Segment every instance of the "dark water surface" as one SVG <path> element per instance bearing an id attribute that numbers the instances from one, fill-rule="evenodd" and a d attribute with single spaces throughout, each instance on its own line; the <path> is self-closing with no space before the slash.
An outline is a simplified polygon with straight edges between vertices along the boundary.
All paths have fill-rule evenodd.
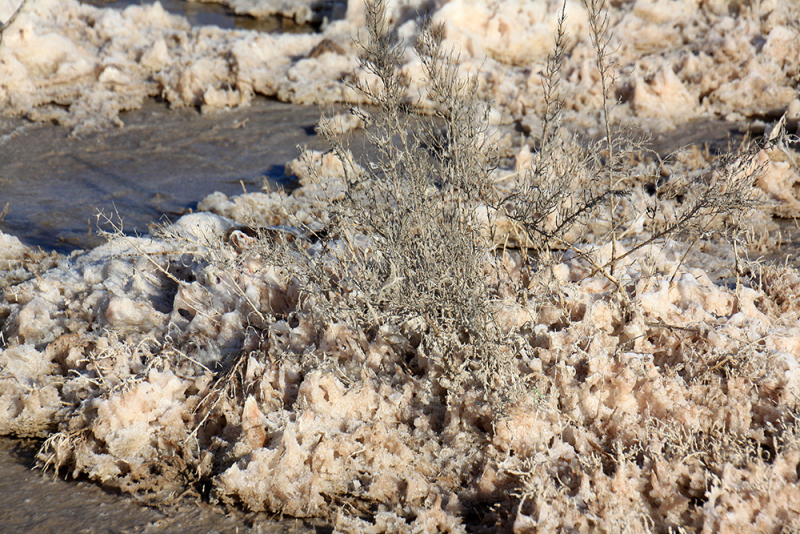
<path id="1" fill-rule="evenodd" d="M 298 25 L 291 20 L 278 16 L 257 19 L 253 17 L 236 15 L 230 8 L 217 4 L 190 2 L 183 0 L 159 0 L 164 9 L 171 13 L 183 16 L 194 26 L 214 25 L 224 29 L 243 29 L 267 32 L 301 33 L 315 31 L 314 27 L 310 25 Z M 105 8 L 123 9 L 131 5 L 152 4 L 157 0 L 79 0 L 83 3 Z"/>
<path id="2" fill-rule="evenodd" d="M 297 156 L 297 145 L 320 149 L 329 146 L 312 131 L 320 113 L 318 107 L 290 105 L 258 98 L 248 107 L 203 117 L 194 109 L 169 110 L 166 105 L 151 100 L 140 110 L 124 113 L 121 117 L 126 126 L 75 138 L 69 137 L 69 129 L 49 124 L 33 124 L 22 119 L 0 118 L 0 231 L 19 237 L 27 244 L 61 252 L 95 246 L 103 241 L 96 233 L 97 211 L 120 216 L 125 232 L 146 233 L 148 224 L 166 217 L 175 220 L 209 194 L 217 190 L 229 195 L 260 190 L 266 178 L 275 188 L 285 183 L 284 164 Z"/>
<path id="3" fill-rule="evenodd" d="M 87 482 L 65 481 L 33 468 L 33 460 L 39 444 L 35 441 L 0 438 L 0 531 L 4 534 L 53 534 L 140 533 L 145 534 L 168 533 L 201 533 L 320 534 L 331 530 L 319 521 L 287 519 L 279 521 L 264 514 L 247 514 L 236 511 L 226 514 L 221 508 L 191 500 L 159 510 L 138 504 L 132 497 L 107 492 L 95 484 Z"/>

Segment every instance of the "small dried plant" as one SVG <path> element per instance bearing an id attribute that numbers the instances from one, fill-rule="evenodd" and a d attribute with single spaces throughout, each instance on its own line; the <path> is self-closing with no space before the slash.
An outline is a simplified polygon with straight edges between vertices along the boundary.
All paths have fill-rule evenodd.
<path id="1" fill-rule="evenodd" d="M 408 97 L 409 80 L 402 68 L 404 50 L 395 31 L 386 22 L 385 3 L 379 1 L 367 4 L 366 21 L 367 36 L 359 41 L 361 69 L 368 74 L 351 85 L 375 105 L 369 115 L 359 112 L 368 126 L 366 136 L 373 158 L 362 166 L 358 164 L 331 122 L 323 119 L 318 130 L 327 138 L 344 167 L 344 188 L 329 199 L 331 208 L 328 238 L 303 254 L 303 275 L 320 293 L 327 294 L 326 315 L 330 321 L 344 321 L 372 335 L 401 332 L 414 341 L 412 350 L 432 363 L 440 384 L 448 388 L 477 378 L 486 385 L 494 372 L 498 335 L 491 321 L 491 296 L 486 279 L 492 263 L 477 210 L 492 194 L 491 174 L 496 156 L 487 131 L 488 106 L 477 98 L 477 77 L 459 75 L 457 54 L 443 48 L 443 27 L 425 23 L 414 46 L 425 72 L 427 109 Z"/>
<path id="2" fill-rule="evenodd" d="M 426 75 L 421 101 L 410 99 L 404 45 L 387 22 L 385 2 L 367 3 L 365 36 L 359 40 L 361 75 L 350 85 L 374 105 L 369 112 L 353 110 L 367 125 L 366 138 L 370 159 L 356 160 L 335 124 L 323 118 L 318 131 L 330 142 L 344 170 L 342 187 L 328 187 L 316 164 L 309 160 L 308 171 L 326 193 L 330 219 L 324 235 L 313 244 L 299 240 L 273 241 L 263 252 L 298 276 L 306 295 L 329 325 L 340 321 L 369 336 L 400 335 L 413 342 L 397 349 L 452 394 L 468 382 L 478 384 L 487 393 L 512 381 L 508 354 L 513 354 L 494 321 L 493 304 L 498 297 L 487 282 L 493 269 L 499 269 L 496 232 L 501 218 L 510 220 L 520 232 L 517 242 L 534 269 L 561 262 L 565 251 L 588 264 L 587 276 L 603 275 L 612 285 L 626 317 L 633 307 L 622 275 L 627 258 L 651 244 L 681 237 L 691 245 L 714 234 L 732 237 L 739 218 L 757 204 L 753 185 L 760 171 L 752 151 L 719 159 L 711 169 L 662 177 L 664 167 L 651 168 L 645 176 L 631 172 L 630 163 L 642 150 L 641 144 L 613 127 L 611 113 L 614 80 L 611 41 L 604 0 L 586 0 L 603 100 L 601 115 L 604 136 L 588 146 L 562 126 L 563 101 L 559 78 L 568 46 L 566 31 L 566 3 L 562 4 L 554 45 L 543 75 L 544 112 L 538 148 L 508 187 L 500 188 L 493 178 L 496 156 L 487 125 L 488 105 L 479 99 L 477 76 L 460 74 L 458 54 L 443 47 L 443 27 L 424 24 L 413 46 Z M 642 193 L 643 185 L 652 185 L 652 194 Z"/>
<path id="3" fill-rule="evenodd" d="M 736 256 L 735 274 L 739 274 L 738 248 L 741 224 L 747 213 L 761 204 L 755 184 L 764 167 L 757 165 L 757 147 L 720 157 L 708 168 L 694 172 L 670 173 L 662 160 L 644 172 L 633 172 L 631 165 L 646 151 L 644 143 L 612 124 L 613 90 L 615 80 L 612 43 L 605 0 L 584 0 L 595 54 L 602 99 L 601 120 L 603 136 L 590 144 L 569 133 L 562 124 L 563 98 L 560 92 L 560 75 L 569 44 L 565 29 L 566 1 L 562 4 L 552 53 L 548 58 L 542 81 L 544 108 L 538 149 L 512 187 L 495 203 L 496 212 L 511 219 L 524 229 L 526 249 L 541 266 L 561 262 L 563 250 L 579 257 L 591 266 L 587 276 L 603 275 L 615 286 L 617 296 L 627 309 L 631 305 L 621 282 L 621 265 L 630 256 L 651 244 L 681 238 L 692 246 L 699 241 L 721 235 L 733 243 Z M 609 248 L 602 257 L 593 252 Z M 652 190 L 645 194 L 643 185 Z"/>

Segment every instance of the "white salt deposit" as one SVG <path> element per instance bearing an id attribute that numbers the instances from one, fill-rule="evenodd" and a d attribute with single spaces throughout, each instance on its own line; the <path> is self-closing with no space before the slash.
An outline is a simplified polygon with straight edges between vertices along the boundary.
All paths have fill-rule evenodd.
<path id="1" fill-rule="evenodd" d="M 0 233 L 0 261 L 3 262 L 3 266 L 6 267 L 14 260 L 21 260 L 30 249 L 21 243 L 18 238 L 6 234 Z"/>
<path id="2" fill-rule="evenodd" d="M 363 99 L 344 84 L 356 63 L 352 39 L 363 26 L 363 5 L 357 1 L 348 4 L 345 18 L 327 23 L 319 34 L 271 35 L 209 27 L 191 28 L 185 19 L 166 13 L 160 4 L 129 7 L 122 11 L 95 8 L 72 0 L 29 0 L 4 36 L 0 54 L 0 102 L 6 113 L 26 115 L 36 120 L 55 120 L 82 130 L 120 124 L 119 111 L 139 107 L 147 96 L 162 96 L 174 106 L 199 106 L 205 111 L 246 104 L 256 93 L 293 103 L 359 102 Z M 608 11 L 617 83 L 612 99 L 621 101 L 614 111 L 615 121 L 664 130 L 692 119 L 718 117 L 734 120 L 771 115 L 788 109 L 797 98 L 800 57 L 796 4 L 772 0 L 751 4 L 686 0 L 639 0 L 612 4 Z M 421 67 L 410 46 L 424 12 L 432 8 L 434 21 L 445 23 L 447 42 L 456 48 L 463 71 L 480 72 L 482 95 L 494 103 L 494 122 L 534 124 L 543 109 L 541 75 L 551 49 L 560 3 L 543 0 L 455 0 L 431 6 L 418 0 L 399 0 L 390 4 L 390 17 L 409 47 L 405 56 L 412 80 Z M 568 0 L 566 7 L 569 48 L 562 71 L 562 90 L 566 100 L 567 118 L 573 123 L 596 127 L 600 88 L 585 9 L 578 0 Z M 231 0 L 228 5 L 256 16 L 280 12 L 304 21 L 314 3 L 247 0 Z"/>

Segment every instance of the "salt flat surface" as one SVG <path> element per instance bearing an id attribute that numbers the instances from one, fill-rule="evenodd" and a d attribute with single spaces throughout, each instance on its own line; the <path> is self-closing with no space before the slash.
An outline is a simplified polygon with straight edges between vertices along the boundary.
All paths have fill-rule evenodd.
<path id="1" fill-rule="evenodd" d="M 0 24 L 4 25 L 8 23 L 12 18 L 15 13 L 16 13 L 23 2 L 23 0 L 0 0 Z"/>

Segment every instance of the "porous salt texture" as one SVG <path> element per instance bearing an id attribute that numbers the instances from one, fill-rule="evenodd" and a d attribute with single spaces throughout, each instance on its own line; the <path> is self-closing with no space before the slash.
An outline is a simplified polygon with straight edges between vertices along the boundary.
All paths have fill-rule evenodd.
<path id="1" fill-rule="evenodd" d="M 16 261 L 22 261 L 26 254 L 30 253 L 30 249 L 21 243 L 18 238 L 6 234 L 0 233 L 0 260 L 6 264 Z"/>
<path id="2" fill-rule="evenodd" d="M 363 97 L 346 87 L 357 61 L 352 39 L 363 26 L 364 8 L 360 2 L 349 2 L 345 18 L 327 23 L 319 34 L 270 35 L 211 27 L 191 28 L 185 19 L 166 13 L 160 5 L 132 6 L 122 11 L 95 8 L 72 0 L 30 0 L 4 34 L 0 54 L 0 101 L 6 113 L 23 114 L 37 120 L 55 120 L 82 130 L 120 124 L 119 111 L 138 107 L 147 96 L 161 96 L 174 106 L 197 106 L 206 111 L 245 104 L 258 94 L 300 104 L 340 102 L 363 103 Z M 610 98 L 620 104 L 612 109 L 613 122 L 663 130 L 693 119 L 719 117 L 734 120 L 772 116 L 790 108 L 797 97 L 800 54 L 796 3 L 767 0 L 751 5 L 738 2 L 699 2 L 695 0 L 641 0 L 610 4 L 608 14 L 616 83 Z M 389 18 L 406 46 L 405 67 L 414 81 L 422 68 L 411 46 L 423 14 L 430 12 L 434 21 L 445 24 L 447 42 L 458 54 L 461 71 L 480 72 L 480 94 L 493 102 L 493 122 L 500 124 L 517 123 L 536 134 L 544 104 L 541 79 L 552 44 L 560 3 L 547 0 L 456 0 L 431 4 L 417 0 L 399 0 L 389 4 Z M 580 127 L 598 128 L 602 93 L 585 7 L 577 0 L 566 1 L 566 28 L 570 38 L 560 81 L 568 121 Z M 283 2 L 238 1 L 230 5 L 255 13 L 276 11 Z M 412 84 L 410 98 L 424 94 L 419 85 Z M 292 2 L 292 6 L 305 9 L 307 4 Z"/>
<path id="3" fill-rule="evenodd" d="M 60 257 L 57 253 L 47 253 L 34 250 L 20 242 L 18 238 L 0 232 L 0 291 L 19 284 L 53 267 Z M 5 321 L 10 312 L 7 301 L 3 300 L 0 304 L 0 321 Z"/>
<path id="4" fill-rule="evenodd" d="M 301 187 L 288 196 L 280 192 L 261 192 L 236 196 L 231 199 L 218 191 L 203 199 L 198 205 L 198 210 L 208 211 L 234 220 L 242 224 L 255 224 L 275 226 L 291 221 L 295 224 L 313 231 L 320 231 L 329 223 L 328 203 L 330 199 L 337 199 L 344 194 L 344 169 L 340 160 L 331 152 L 307 151 L 303 156 L 288 163 L 285 170 L 287 175 L 296 177 Z M 322 179 L 317 179 L 312 175 L 311 168 L 318 176 Z"/>
<path id="5" fill-rule="evenodd" d="M 327 516 L 340 532 L 463 532 L 475 523 L 469 510 L 490 510 L 478 521 L 520 532 L 684 528 L 691 531 L 773 530 L 796 521 L 799 443 L 795 416 L 800 406 L 800 274 L 790 269 L 766 268 L 751 286 L 724 283 L 732 267 L 724 249 L 693 250 L 680 242 L 655 243 L 620 260 L 615 271 L 629 302 L 623 306 L 612 283 L 578 255 L 567 253 L 561 263 L 537 271 L 522 255 L 507 250 L 502 269 L 493 270 L 494 316 L 506 336 L 516 383 L 503 386 L 516 392 L 498 412 L 474 390 L 448 399 L 430 355 L 420 343 L 420 324 L 364 331 L 318 312 L 326 290 L 307 285 L 253 239 L 233 240 L 242 223 L 257 228 L 285 225 L 322 229 L 328 222 L 326 198 L 342 189 L 343 165 L 331 154 L 312 153 L 286 166 L 300 174 L 301 186 L 292 194 L 211 195 L 200 206 L 219 213 L 189 214 L 151 238 L 118 237 L 90 252 L 76 253 L 27 279 L 11 282 L 3 291 L 3 345 L 0 351 L 0 429 L 4 434 L 48 437 L 39 458 L 66 471 L 160 502 L 188 487 L 211 487 L 214 499 L 256 510 L 302 517 Z M 609 259 L 612 249 L 585 243 L 583 251 L 599 263 Z M 6 235 L 10 262 L 31 253 Z M 617 255 L 633 245 L 638 230 L 618 242 Z"/>
<path id="6" fill-rule="evenodd" d="M 322 234 L 330 219 L 327 202 L 344 193 L 343 166 L 331 153 L 310 153 L 286 166 L 301 182 L 294 193 L 256 193 L 230 198 L 217 193 L 200 202 L 201 210 L 144 239 L 119 236 L 100 248 L 66 257 L 39 255 L 0 233 L 1 270 L 0 433 L 48 438 L 39 458 L 70 473 L 161 502 L 187 488 L 212 488 L 212 498 L 251 509 L 298 516 L 327 516 L 341 532 L 462 532 L 476 524 L 522 532 L 666 530 L 675 527 L 708 532 L 800 528 L 797 520 L 800 388 L 800 276 L 795 269 L 768 267 L 736 284 L 732 249 L 714 242 L 697 247 L 671 240 L 633 249 L 651 230 L 645 219 L 620 214 L 627 222 L 615 247 L 592 242 L 594 230 L 557 264 L 543 269 L 515 251 L 506 251 L 492 271 L 493 317 L 508 341 L 503 350 L 513 382 L 498 384 L 510 399 L 497 410 L 475 390 L 451 397 L 434 355 L 420 343 L 422 322 L 365 331 L 319 312 L 325 299 L 359 299 L 310 284 L 269 250 L 269 233 L 256 240 L 245 232 L 293 225 L 301 235 Z M 90 105 L 98 84 L 108 84 L 107 121 L 137 82 L 130 72 L 160 66 L 146 87 L 158 87 L 174 104 L 202 104 L 208 109 L 246 101 L 258 85 L 283 68 L 295 98 L 320 99 L 340 81 L 312 94 L 301 83 L 321 79 L 325 55 L 353 63 L 329 44 L 312 53 L 321 35 L 286 39 L 305 59 L 268 55 L 259 43 L 277 44 L 276 37 L 212 29 L 191 30 L 157 6 L 130 8 L 120 13 L 63 2 L 69 16 L 55 17 L 34 0 L 27 9 L 28 21 L 16 38 L 39 43 L 24 53 L 19 44 L 0 50 L 33 92 L 58 71 L 83 73 L 85 93 L 18 107 L 15 111 L 44 113 L 49 101 L 75 106 L 58 117 L 69 122 Z M 621 48 L 622 59 L 695 35 L 698 43 L 728 27 L 732 58 L 773 64 L 768 53 L 755 55 L 734 36 L 772 35 L 787 6 L 779 5 L 754 28 L 747 7 L 731 18 L 729 2 L 640 1 L 621 5 L 612 24 L 642 32 Z M 503 35 L 519 21 L 553 28 L 529 3 L 450 2 L 467 14 L 484 8 L 497 15 L 484 25 L 450 23 L 444 6 L 449 35 L 464 39 L 464 65 L 483 56 L 485 92 L 511 95 L 527 56 L 546 53 L 533 38 L 517 49 Z M 629 104 L 615 113 L 648 115 L 660 125 L 685 118 L 662 113 L 657 102 L 688 105 L 697 86 L 661 64 L 658 54 L 641 59 L 656 66 L 652 78 L 643 74 Z M 791 214 L 796 177 L 788 154 L 767 148 L 760 156 L 764 171 L 757 187 Z M 571 70 L 571 88 L 591 80 L 589 47 L 579 39 L 568 61 L 582 61 L 586 79 Z M 525 244 L 512 221 L 489 217 L 500 243 Z M 701 10 L 707 18 L 695 25 L 692 10 L 674 27 L 668 17 L 677 4 Z M 593 266 L 632 250 L 616 264 L 616 283 L 594 272 Z M 416 22 L 396 4 L 394 14 L 404 36 L 413 35 Z M 130 44 L 142 54 L 129 55 L 111 29 L 128 27 Z M 733 65 L 699 52 L 695 69 Z M 584 100 L 568 100 L 574 113 L 598 100 L 597 88 Z M 633 191 L 630 204 L 642 212 L 647 200 L 643 191 Z M 214 46 L 241 51 L 220 62 Z M 11 103 L 23 98 L 6 86 L 0 94 Z M 724 90 L 707 104 L 724 111 Z M 531 160 L 524 150 L 517 158 L 517 173 Z M 250 68 L 259 68 L 263 77 L 243 82 Z M 499 100 L 498 109 L 511 114 L 515 102 Z M 369 255 L 369 238 L 351 241 Z M 676 172 L 693 157 L 690 153 L 678 156 Z M 678 206 L 673 199 L 662 206 L 666 216 Z M 107 52 L 115 63 L 91 63 Z M 777 32 L 772 44 L 791 46 Z M 320 245 L 309 245 L 306 255 L 319 254 Z M 58 33 L 67 26 L 79 40 Z M 104 46 L 90 44 L 105 34 Z M 499 170 L 498 181 L 513 183 Z"/>

